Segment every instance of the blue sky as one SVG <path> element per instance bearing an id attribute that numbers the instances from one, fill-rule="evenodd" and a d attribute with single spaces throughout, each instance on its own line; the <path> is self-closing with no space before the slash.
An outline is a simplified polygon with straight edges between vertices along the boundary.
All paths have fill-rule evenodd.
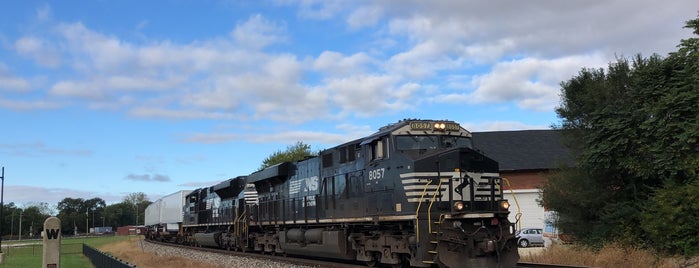
<path id="1" fill-rule="evenodd" d="M 65 197 L 82 198 L 102 197 L 109 203 L 118 202 L 128 193 L 142 191 L 152 200 L 179 190 L 209 186 L 222 180 L 255 171 L 265 157 L 298 141 L 310 144 L 314 151 L 367 135 L 384 125 L 406 118 L 445 119 L 455 120 L 472 131 L 543 129 L 559 122 L 554 111 L 559 102 L 559 83 L 576 75 L 582 67 L 603 68 L 616 58 L 657 53 L 663 56 L 675 49 L 680 39 L 692 36 L 690 31 L 682 28 L 686 20 L 696 18 L 699 4 L 696 0 L 658 1 L 464 1 L 323 1 L 319 0 L 225 1 L 27 1 L 4 1 L 0 6 L 0 165 L 5 167 L 5 201 L 20 204 L 46 202 L 53 205 Z"/>

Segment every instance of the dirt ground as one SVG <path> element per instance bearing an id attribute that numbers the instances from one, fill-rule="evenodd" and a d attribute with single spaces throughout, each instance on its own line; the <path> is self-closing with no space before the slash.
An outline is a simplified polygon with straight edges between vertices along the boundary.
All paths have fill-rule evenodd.
<path id="1" fill-rule="evenodd" d="M 108 244 L 100 248 L 100 250 L 107 252 L 140 268 L 159 268 L 182 267 L 214 268 L 223 268 L 220 266 L 213 265 L 209 263 L 193 261 L 187 258 L 168 256 L 159 256 L 150 252 L 143 252 L 139 245 L 139 241 L 121 241 L 114 243 Z"/>

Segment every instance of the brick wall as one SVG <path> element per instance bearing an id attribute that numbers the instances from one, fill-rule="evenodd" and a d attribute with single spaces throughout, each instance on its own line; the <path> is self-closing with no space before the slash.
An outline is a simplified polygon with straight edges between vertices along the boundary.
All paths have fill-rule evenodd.
<path id="1" fill-rule="evenodd" d="M 501 171 L 500 174 L 501 177 L 506 178 L 510 181 L 510 185 L 514 190 L 527 189 L 535 189 L 542 185 L 547 180 L 546 176 L 547 172 L 546 170 L 534 170 L 532 171 Z M 510 189 L 506 187 L 505 189 Z"/>

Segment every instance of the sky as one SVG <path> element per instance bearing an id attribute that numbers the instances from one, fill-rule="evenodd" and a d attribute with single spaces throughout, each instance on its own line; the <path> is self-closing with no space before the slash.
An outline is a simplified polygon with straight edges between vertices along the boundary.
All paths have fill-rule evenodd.
<path id="1" fill-rule="evenodd" d="M 44 202 L 54 205 L 65 197 L 90 199 L 97 196 L 110 203 L 120 202 L 128 193 L 143 192 L 152 200 L 177 191 L 209 186 L 226 179 L 255 172 L 267 156 L 299 141 L 309 144 L 314 152 L 371 134 L 380 127 L 407 118 L 454 120 L 471 131 L 546 129 L 561 122 L 554 111 L 560 102 L 560 83 L 574 77 L 583 68 L 602 68 L 622 57 L 662 55 L 675 50 L 681 39 L 692 37 L 691 31 L 683 28 L 687 20 L 698 18 L 699 1 L 694 0 L 488 1 L 450 0 L 340 1 L 306 0 L 203 1 L 185 0 L 138 1 L 23 1 L 3 1 L 0 5 L 0 166 L 5 167 L 4 201 L 24 206 Z"/>

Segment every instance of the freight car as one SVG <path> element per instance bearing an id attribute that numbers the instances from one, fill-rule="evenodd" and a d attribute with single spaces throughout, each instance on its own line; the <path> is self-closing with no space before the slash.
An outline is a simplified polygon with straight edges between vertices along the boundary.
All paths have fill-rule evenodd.
<path id="1" fill-rule="evenodd" d="M 498 176 L 498 163 L 473 149 L 469 132 L 453 121 L 419 120 L 404 120 L 382 128 L 376 133 L 320 152 L 318 156 L 295 162 L 286 162 L 207 188 L 198 189 L 187 196 L 183 241 L 197 245 L 275 253 L 361 261 L 371 266 L 381 263 L 397 267 L 409 265 L 415 267 L 514 267 L 518 259 L 514 224 L 508 221 L 509 205 L 502 192 L 503 180 Z M 253 185 L 258 197 L 246 200 L 244 188 Z"/>
<path id="2" fill-rule="evenodd" d="M 144 224 L 146 225 L 146 237 L 150 239 L 155 239 L 163 241 L 174 241 L 180 237 L 181 230 L 183 219 L 182 208 L 185 200 L 185 196 L 191 191 L 187 190 L 183 190 L 163 197 L 150 204 L 145 210 Z"/>

